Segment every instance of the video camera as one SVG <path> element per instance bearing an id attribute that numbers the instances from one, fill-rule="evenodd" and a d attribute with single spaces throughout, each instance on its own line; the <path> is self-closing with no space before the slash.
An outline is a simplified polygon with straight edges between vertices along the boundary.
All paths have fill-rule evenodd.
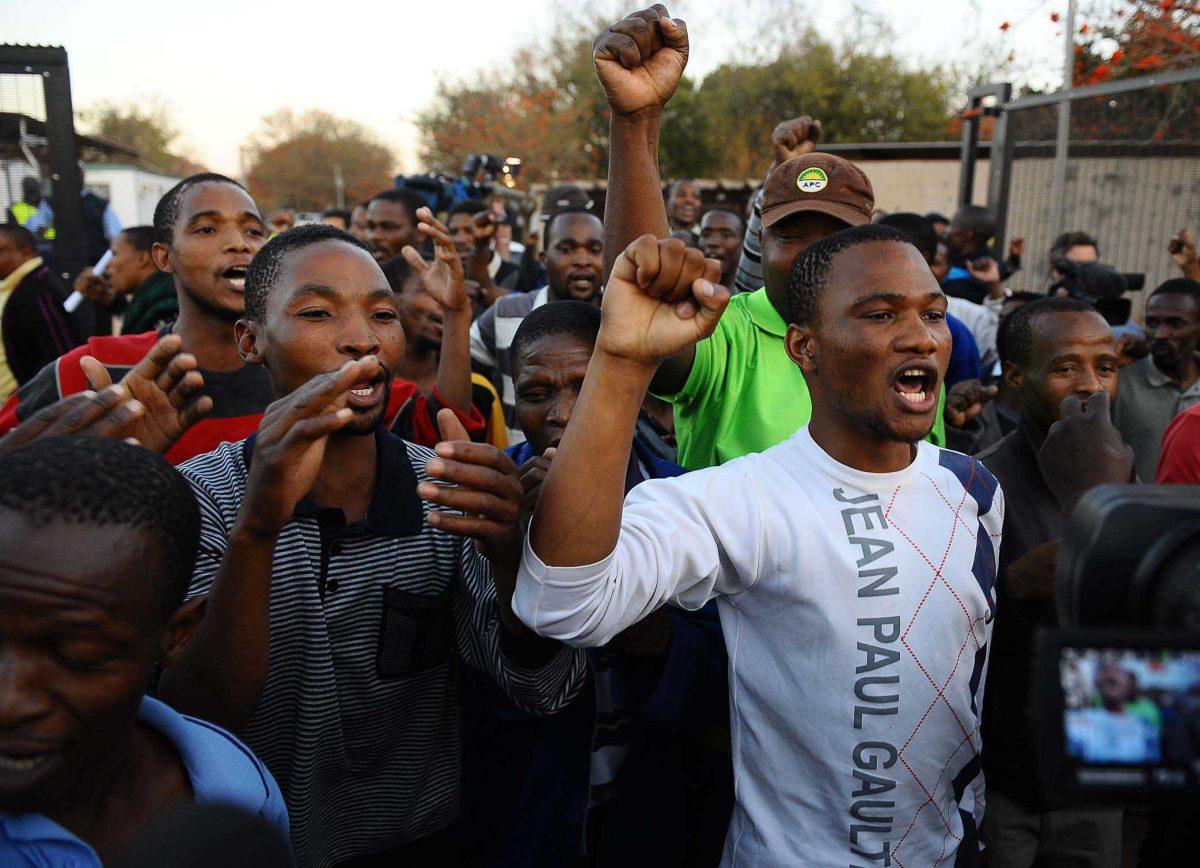
<path id="1" fill-rule="evenodd" d="M 1034 723 L 1039 745 L 1041 784 L 1049 803 L 1175 803 L 1182 797 L 1200 796 L 1200 486 L 1124 486 L 1103 486 L 1088 493 L 1074 510 L 1059 548 L 1056 577 L 1059 629 L 1039 631 L 1034 656 Z"/>
<path id="2" fill-rule="evenodd" d="M 435 214 L 446 211 L 453 203 L 466 199 L 484 199 L 493 194 L 497 178 L 507 190 L 514 188 L 523 166 L 522 159 L 515 157 L 500 158 L 493 155 L 470 154 L 464 162 L 461 178 L 433 172 L 418 175 L 396 176 L 394 182 L 396 187 L 412 190 L 420 195 Z"/>
<path id="3" fill-rule="evenodd" d="M 1061 276 L 1049 289 L 1048 294 L 1053 295 L 1062 290 L 1068 295 L 1093 305 L 1111 326 L 1121 326 L 1128 322 L 1132 309 L 1132 301 L 1124 296 L 1126 292 L 1141 290 L 1145 284 L 1145 275 L 1140 273 L 1122 273 L 1109 265 L 1097 262 L 1078 263 L 1060 256 L 1053 263 L 1054 270 Z"/>

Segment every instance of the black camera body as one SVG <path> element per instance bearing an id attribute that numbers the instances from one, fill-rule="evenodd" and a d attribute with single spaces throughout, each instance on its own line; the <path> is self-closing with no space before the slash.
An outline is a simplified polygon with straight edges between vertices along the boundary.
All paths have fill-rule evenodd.
<path id="1" fill-rule="evenodd" d="M 1200 796 L 1200 486 L 1101 486 L 1084 497 L 1073 512 L 1059 547 L 1056 576 L 1059 630 L 1039 630 L 1034 651 L 1034 721 L 1043 793 L 1049 804 L 1104 803 L 1176 804 L 1180 798 Z"/>

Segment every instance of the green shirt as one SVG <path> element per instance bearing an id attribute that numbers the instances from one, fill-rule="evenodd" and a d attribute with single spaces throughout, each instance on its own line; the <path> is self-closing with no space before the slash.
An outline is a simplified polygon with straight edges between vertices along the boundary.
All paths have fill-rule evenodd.
<path id="1" fill-rule="evenodd" d="M 713 335 L 697 344 L 695 358 L 688 380 L 678 394 L 661 396 L 673 403 L 680 464 L 691 470 L 718 465 L 749 453 L 760 452 L 785 440 L 810 421 L 812 409 L 808 388 L 799 368 L 789 358 L 783 346 L 787 325 L 769 300 L 764 289 L 733 296 Z M 939 446 L 945 445 L 944 426 L 940 405 L 930 441 Z"/>

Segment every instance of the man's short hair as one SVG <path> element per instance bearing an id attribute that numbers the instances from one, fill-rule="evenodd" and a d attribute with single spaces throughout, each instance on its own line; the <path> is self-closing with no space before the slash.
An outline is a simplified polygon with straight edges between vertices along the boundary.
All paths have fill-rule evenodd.
<path id="1" fill-rule="evenodd" d="M 322 218 L 336 217 L 342 219 L 347 227 L 350 225 L 352 215 L 350 210 L 346 209 L 333 208 L 325 210 L 322 214 Z"/>
<path id="2" fill-rule="evenodd" d="M 200 536 L 200 514 L 192 489 L 182 475 L 157 453 L 118 440 L 80 435 L 37 440 L 0 458 L 0 507 L 20 515 L 36 528 L 55 522 L 96 526 L 118 526 L 147 531 L 159 544 L 165 572 L 161 577 L 162 599 L 168 611 L 173 611 L 182 603 L 192 577 Z M 138 553 L 131 549 L 130 559 L 138 559 Z"/>
<path id="3" fill-rule="evenodd" d="M 571 299 L 550 302 L 535 309 L 523 319 L 515 332 L 511 346 L 511 375 L 515 381 L 520 372 L 522 354 L 527 346 L 545 337 L 553 335 L 565 335 L 573 337 L 587 344 L 594 345 L 600 329 L 601 313 L 599 308 L 587 302 Z"/>
<path id="4" fill-rule="evenodd" d="M 701 221 L 710 215 L 717 214 L 723 214 L 735 218 L 741 226 L 745 227 L 745 220 L 741 215 L 734 211 L 727 208 L 712 208 L 702 214 Z"/>
<path id="5" fill-rule="evenodd" d="M 1015 308 L 1008 315 L 1000 317 L 997 329 L 996 342 L 998 359 L 1002 365 L 1008 359 L 1006 343 L 1007 327 Z M 1040 300 L 1046 297 L 1044 294 L 1027 290 L 1015 290 L 1007 293 L 1003 304 L 1013 301 L 1019 301 L 1027 303 Z"/>
<path id="6" fill-rule="evenodd" d="M 245 187 L 232 178 L 214 172 L 205 172 L 192 175 L 182 180 L 164 194 L 156 206 L 153 218 L 153 226 L 157 242 L 169 245 L 172 241 L 174 229 L 179 215 L 180 201 L 184 192 L 194 186 L 204 183 L 220 183 L 233 185 L 245 192 Z"/>
<path id="7" fill-rule="evenodd" d="M 1035 332 L 1035 321 L 1042 317 L 1057 314 L 1092 313 L 1100 316 L 1096 308 L 1084 301 L 1067 296 L 1050 296 L 1029 302 L 1013 312 L 1006 320 L 997 336 L 997 346 L 1000 359 L 1024 367 L 1032 362 L 1033 345 Z"/>
<path id="8" fill-rule="evenodd" d="M 337 241 L 367 252 L 367 246 L 344 230 L 326 223 L 309 223 L 287 230 L 274 236 L 254 255 L 246 273 L 244 293 L 246 317 L 260 322 L 264 320 L 269 295 L 283 270 L 284 258 L 287 254 L 324 241 Z"/>
<path id="9" fill-rule="evenodd" d="M 932 224 L 940 222 L 948 224 L 951 221 L 945 215 L 939 212 L 930 212 L 925 215 L 925 219 Z"/>
<path id="10" fill-rule="evenodd" d="M 487 206 L 483 201 L 476 199 L 462 199 L 453 203 L 447 211 L 445 221 L 448 224 L 452 216 L 456 214 L 465 214 L 473 216 L 483 211 L 487 210 Z"/>
<path id="11" fill-rule="evenodd" d="M 37 238 L 29 229 L 19 224 L 11 223 L 2 223 L 0 227 L 0 234 L 8 238 L 18 249 L 37 252 Z"/>
<path id="12" fill-rule="evenodd" d="M 1172 278 L 1161 284 L 1150 294 L 1150 298 L 1170 294 L 1190 296 L 1200 308 L 1200 282 L 1184 278 Z"/>
<path id="13" fill-rule="evenodd" d="M 956 211 L 954 220 L 961 226 L 971 231 L 976 241 L 984 243 L 990 240 L 996 233 L 996 220 L 989 209 L 983 206 L 973 205 L 966 205 L 961 207 Z"/>
<path id="14" fill-rule="evenodd" d="M 668 188 L 668 195 L 671 196 L 675 195 L 679 187 L 686 184 L 690 184 L 699 187 L 698 183 L 695 179 L 688 177 L 677 179 L 671 182 Z"/>
<path id="15" fill-rule="evenodd" d="M 1049 260 L 1051 267 L 1057 259 L 1063 258 L 1070 248 L 1078 246 L 1093 246 L 1099 255 L 1099 247 L 1095 238 L 1087 233 L 1080 231 L 1068 231 L 1058 235 L 1050 247 Z"/>
<path id="16" fill-rule="evenodd" d="M 932 263 L 936 257 L 938 240 L 936 232 L 929 218 L 913 212 L 898 212 L 881 217 L 876 224 L 890 227 L 899 232 L 915 246 L 927 263 Z"/>
<path id="17" fill-rule="evenodd" d="M 848 249 L 865 243 L 878 242 L 889 242 L 912 246 L 911 242 L 902 234 L 893 228 L 878 224 L 867 224 L 841 230 L 813 243 L 795 260 L 788 283 L 786 300 L 788 321 L 800 325 L 810 324 L 816 318 L 818 294 L 827 283 L 831 266 L 837 255 Z"/>
<path id="18" fill-rule="evenodd" d="M 418 193 L 408 188 L 391 188 L 382 191 L 373 196 L 367 205 L 375 201 L 384 201 L 397 203 L 403 207 L 414 227 L 418 224 L 417 210 L 423 207 L 427 207 L 427 201 Z"/>
<path id="19" fill-rule="evenodd" d="M 600 220 L 600 218 L 595 215 L 590 211 L 581 207 L 571 207 L 555 212 L 547 221 L 544 228 L 544 246 L 547 251 L 550 246 L 550 239 L 553 233 L 553 227 L 563 218 L 571 216 L 585 215 Z"/>
<path id="20" fill-rule="evenodd" d="M 149 254 L 156 239 L 156 232 L 153 226 L 132 226 L 122 230 L 121 234 L 129 245 L 137 251 Z"/>

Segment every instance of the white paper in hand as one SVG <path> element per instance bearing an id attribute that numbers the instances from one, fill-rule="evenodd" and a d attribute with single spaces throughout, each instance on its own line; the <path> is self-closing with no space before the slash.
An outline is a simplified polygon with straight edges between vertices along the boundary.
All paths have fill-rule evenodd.
<path id="1" fill-rule="evenodd" d="M 85 298 L 82 294 L 77 291 L 73 291 L 63 304 L 64 309 L 69 313 L 73 313 L 79 306 Z M 103 275 L 106 269 L 112 260 L 113 254 L 111 249 L 105 251 L 105 252 L 92 269 L 93 273 Z"/>

